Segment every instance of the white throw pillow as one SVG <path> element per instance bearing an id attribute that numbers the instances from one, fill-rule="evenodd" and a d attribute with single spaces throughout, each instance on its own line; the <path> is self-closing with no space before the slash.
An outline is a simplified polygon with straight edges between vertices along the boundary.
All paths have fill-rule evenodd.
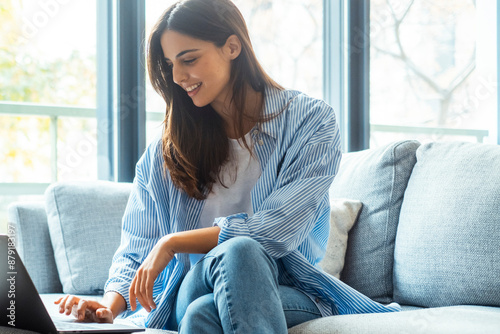
<path id="1" fill-rule="evenodd" d="M 339 278 L 343 268 L 348 238 L 348 233 L 355 223 L 362 207 L 362 203 L 356 200 L 344 199 L 330 199 L 331 210 L 330 211 L 330 232 L 324 259 L 320 263 L 320 264 L 324 271 L 338 278 Z"/>

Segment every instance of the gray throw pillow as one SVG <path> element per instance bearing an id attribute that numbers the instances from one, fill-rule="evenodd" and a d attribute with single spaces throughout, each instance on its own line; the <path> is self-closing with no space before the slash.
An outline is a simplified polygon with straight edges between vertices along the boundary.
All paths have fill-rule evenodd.
<path id="1" fill-rule="evenodd" d="M 45 194 L 48 225 L 56 262 L 64 293 L 75 294 L 102 294 L 114 253 L 120 244 L 121 232 L 121 221 L 128 199 L 132 184 L 97 181 L 95 182 L 66 182 L 53 184 L 47 190 Z"/>
<path id="2" fill-rule="evenodd" d="M 354 198 L 361 201 L 363 205 L 357 222 L 350 231 L 344 267 L 340 278 L 346 283 L 371 298 L 382 303 L 388 303 L 392 301 L 393 284 L 392 284 L 394 245 L 400 210 L 406 186 L 416 160 L 415 153 L 420 143 L 416 141 L 402 141 L 378 148 L 353 153 L 345 154 L 338 173 L 331 188 L 331 197 Z"/>
<path id="3" fill-rule="evenodd" d="M 500 306 L 500 157 L 500 146 L 480 144 L 453 142 L 455 143 L 432 143 L 421 146 L 417 152 L 417 161 L 409 182 L 401 212 L 395 247 L 394 290 L 394 298 L 396 302 L 425 307 L 435 307 L 464 304 Z"/>

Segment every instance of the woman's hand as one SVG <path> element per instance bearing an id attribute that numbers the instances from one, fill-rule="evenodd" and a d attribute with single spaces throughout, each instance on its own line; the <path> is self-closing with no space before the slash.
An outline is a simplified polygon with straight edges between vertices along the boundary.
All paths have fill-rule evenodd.
<path id="1" fill-rule="evenodd" d="M 86 322 L 109 323 L 113 323 L 113 314 L 110 308 L 98 302 L 90 300 L 82 299 L 72 295 L 67 295 L 61 298 L 54 302 L 54 303 L 59 305 L 59 313 L 64 313 L 67 315 L 71 314 L 80 321 Z"/>
<path id="2" fill-rule="evenodd" d="M 129 289 L 130 301 L 130 305 L 133 312 L 136 308 L 136 299 L 148 312 L 157 307 L 153 299 L 153 288 L 155 280 L 173 258 L 175 253 L 168 243 L 169 235 L 160 239 L 147 257 L 138 269 Z"/>

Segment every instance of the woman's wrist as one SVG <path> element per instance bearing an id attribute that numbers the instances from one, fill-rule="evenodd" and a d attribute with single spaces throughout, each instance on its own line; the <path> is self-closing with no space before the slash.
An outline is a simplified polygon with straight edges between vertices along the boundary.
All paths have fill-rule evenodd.
<path id="1" fill-rule="evenodd" d="M 163 252 L 168 253 L 173 257 L 178 251 L 176 251 L 176 244 L 177 240 L 176 239 L 177 233 L 173 233 L 165 236 L 160 239 L 160 241 L 162 244 L 162 248 Z"/>
<path id="2" fill-rule="evenodd" d="M 114 319 L 120 314 L 126 310 L 127 306 L 126 302 L 123 296 L 120 294 L 114 291 L 109 291 L 105 293 L 101 302 L 102 305 L 105 306 L 110 309 L 113 314 L 113 319 Z"/>

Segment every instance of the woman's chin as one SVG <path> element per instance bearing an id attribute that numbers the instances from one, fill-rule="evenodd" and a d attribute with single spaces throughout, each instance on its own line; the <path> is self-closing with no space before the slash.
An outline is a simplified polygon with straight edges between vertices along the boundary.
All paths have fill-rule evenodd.
<path id="1" fill-rule="evenodd" d="M 200 108 L 205 107 L 211 103 L 205 103 L 201 101 L 199 101 L 193 100 L 193 103 L 195 106 Z"/>
<path id="2" fill-rule="evenodd" d="M 196 98 L 196 96 L 192 98 L 192 101 L 195 106 L 200 108 L 205 107 L 211 103 L 212 102 L 205 99 Z"/>

